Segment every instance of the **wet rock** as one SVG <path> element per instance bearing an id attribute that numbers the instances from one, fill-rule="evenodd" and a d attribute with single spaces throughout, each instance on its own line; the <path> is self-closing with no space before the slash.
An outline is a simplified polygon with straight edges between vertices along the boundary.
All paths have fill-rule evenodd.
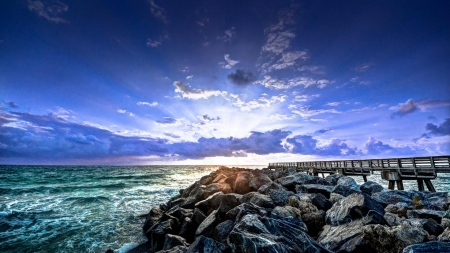
<path id="1" fill-rule="evenodd" d="M 325 224 L 325 215 L 326 215 L 325 211 L 321 210 L 317 211 L 319 212 L 306 213 L 301 216 L 302 220 L 307 226 L 309 233 L 309 235 L 314 236 L 318 234 L 322 229 L 322 228 Z"/>
<path id="2" fill-rule="evenodd" d="M 218 212 L 218 210 L 215 210 L 199 225 L 195 233 L 196 237 L 203 235 L 209 237 L 213 237 L 214 232 L 216 227 L 222 220 Z"/>
<path id="3" fill-rule="evenodd" d="M 441 223 L 440 225 L 444 227 L 445 228 L 446 228 L 450 227 L 450 219 L 446 218 L 442 218 Z M 447 214 L 446 212 L 446 216 L 443 217 L 446 217 L 447 215 Z"/>
<path id="4" fill-rule="evenodd" d="M 195 239 L 195 233 L 197 228 L 199 224 L 190 219 L 191 218 L 186 217 L 184 220 L 179 233 L 177 234 L 179 235 L 184 238 L 185 238 L 188 243 L 192 243 Z"/>
<path id="5" fill-rule="evenodd" d="M 298 198 L 298 196 L 294 196 L 290 197 L 288 205 L 296 208 L 300 210 L 302 214 L 313 213 L 318 212 L 318 210 L 316 206 L 314 206 L 309 198 Z"/>
<path id="6" fill-rule="evenodd" d="M 406 220 L 405 219 L 398 216 L 394 214 L 390 213 L 385 213 L 384 218 L 389 226 L 396 226 L 401 225 L 402 221 Z"/>
<path id="7" fill-rule="evenodd" d="M 215 239 L 220 242 L 226 244 L 226 241 L 228 236 L 232 230 L 234 226 L 234 221 L 228 220 L 227 220 L 217 225 L 214 235 L 214 239 Z"/>
<path id="8" fill-rule="evenodd" d="M 294 191 L 297 184 L 304 184 L 313 181 L 313 177 L 302 172 L 300 172 L 293 175 L 288 176 L 277 179 L 276 182 L 278 183 L 289 190 Z"/>
<path id="9" fill-rule="evenodd" d="M 441 241 L 450 241 L 450 228 L 447 227 L 443 232 L 443 233 L 440 234 L 437 239 Z"/>
<path id="10" fill-rule="evenodd" d="M 229 235 L 228 243 L 233 252 L 329 252 L 325 249 L 306 234 L 304 226 L 300 219 L 290 218 L 286 218 L 281 220 L 263 217 L 259 217 L 256 215 L 249 214 L 244 216 L 237 224 Z"/>
<path id="11" fill-rule="evenodd" d="M 167 234 L 172 234 L 174 231 L 173 227 L 175 222 L 171 219 L 170 219 L 163 222 L 158 223 L 154 225 L 146 232 L 146 236 L 150 242 L 151 248 L 153 252 L 155 252 L 162 249 L 162 248 L 164 244 L 165 236 Z"/>
<path id="12" fill-rule="evenodd" d="M 258 206 L 265 208 L 273 208 L 274 206 L 272 199 L 268 196 L 257 192 L 251 192 L 246 194 L 239 200 L 243 203 L 252 203 Z"/>
<path id="13" fill-rule="evenodd" d="M 196 239 L 189 247 L 186 253 L 220 253 L 224 252 L 226 248 L 223 244 L 212 239 L 204 236 L 200 236 L 196 238 Z"/>
<path id="14" fill-rule="evenodd" d="M 335 186 L 340 178 L 345 176 L 341 174 L 332 174 L 325 177 L 325 179 L 326 181 L 330 183 L 330 184 Z"/>
<path id="15" fill-rule="evenodd" d="M 370 198 L 367 194 L 361 193 L 355 193 L 334 204 L 332 208 L 327 211 L 326 218 L 326 222 L 327 224 L 335 226 L 351 222 L 351 221 L 365 217 L 369 212 L 371 210 L 375 211 L 383 216 L 385 212 L 382 206 L 375 201 Z"/>
<path id="16" fill-rule="evenodd" d="M 395 253 L 401 252 L 406 247 L 410 245 L 424 242 L 428 236 L 427 232 L 406 222 L 403 222 L 402 225 L 394 227 L 389 227 L 381 225 L 368 225 L 363 227 L 363 237 L 367 244 L 369 245 L 378 252 Z"/>
<path id="17" fill-rule="evenodd" d="M 155 253 L 184 253 L 189 249 L 185 246 L 177 246 L 175 247 L 174 247 L 170 249 L 166 250 L 162 250 Z M 129 253 L 128 251 L 127 253 Z"/>
<path id="18" fill-rule="evenodd" d="M 204 176 L 197 182 L 201 185 L 207 185 L 212 183 L 214 179 L 215 178 L 210 175 L 205 175 L 207 176 Z"/>
<path id="19" fill-rule="evenodd" d="M 203 213 L 200 209 L 196 208 L 195 208 L 191 219 L 198 224 L 201 224 L 206 217 L 207 217 L 205 213 Z"/>
<path id="20" fill-rule="evenodd" d="M 370 210 L 365 217 L 364 216 L 362 220 L 364 224 L 364 225 L 375 224 L 388 225 L 388 222 L 385 220 L 383 215 L 373 210 Z"/>
<path id="21" fill-rule="evenodd" d="M 146 220 L 143 227 L 143 231 L 145 232 L 149 229 L 155 224 L 156 224 L 158 220 L 162 217 L 163 213 L 163 212 L 160 208 L 156 207 L 153 207 L 147 215 L 146 218 Z"/>
<path id="22" fill-rule="evenodd" d="M 430 218 L 426 220 L 426 221 L 423 225 L 423 229 L 429 233 L 431 235 L 439 236 L 439 235 L 443 233 L 444 229 L 441 225 L 440 225 L 433 219 Z"/>
<path id="23" fill-rule="evenodd" d="M 403 250 L 403 253 L 445 253 L 450 252 L 450 242 L 432 241 L 434 242 L 429 242 L 425 243 L 412 245 L 407 247 Z"/>
<path id="24" fill-rule="evenodd" d="M 330 196 L 329 200 L 334 203 L 335 203 L 345 198 L 345 197 L 339 194 L 335 193 L 332 192 L 330 195 Z"/>
<path id="25" fill-rule="evenodd" d="M 191 217 L 193 213 L 193 210 L 191 209 L 186 209 L 178 206 L 174 206 L 163 214 L 161 219 L 164 220 L 166 220 L 173 217 L 180 221 L 182 221 L 187 217 Z"/>
<path id="26" fill-rule="evenodd" d="M 251 190 L 252 191 L 256 191 L 262 186 L 271 183 L 272 181 L 270 178 L 270 177 L 263 173 L 259 173 L 255 175 L 254 175 L 253 179 L 252 177 L 249 183 L 249 187 Z"/>
<path id="27" fill-rule="evenodd" d="M 227 176 L 223 174 L 218 174 L 220 175 L 216 176 L 212 182 L 213 183 L 222 183 L 226 181 L 224 180 L 228 177 Z"/>
<path id="28" fill-rule="evenodd" d="M 289 198 L 294 195 L 294 193 L 290 191 L 284 190 L 286 189 L 282 189 L 278 190 L 269 190 L 269 192 L 267 194 L 271 199 L 274 205 L 277 206 L 282 206 L 286 205 L 289 201 Z"/>
<path id="29" fill-rule="evenodd" d="M 326 248 L 334 252 L 356 252 L 375 253 L 376 251 L 367 245 L 363 238 L 363 234 L 362 229 L 364 224 L 363 224 L 362 220 L 355 221 L 338 226 L 325 225 L 317 240 L 318 242 Z"/>
<path id="30" fill-rule="evenodd" d="M 236 179 L 234 183 L 234 187 L 233 188 L 235 193 L 241 194 L 245 194 L 251 191 L 249 184 L 251 179 L 251 173 L 246 171 L 242 171 L 244 172 L 238 172 L 236 176 Z"/>
<path id="31" fill-rule="evenodd" d="M 282 206 L 278 206 L 274 208 L 272 214 L 271 212 L 271 217 L 278 217 L 283 218 L 292 217 L 301 219 L 302 218 L 302 214 L 300 210 L 296 208 L 291 206 L 287 206 L 281 207 Z"/>
<path id="32" fill-rule="evenodd" d="M 225 194 L 233 192 L 229 184 L 225 183 L 213 183 L 208 185 L 207 185 L 205 189 L 204 188 L 203 199 L 205 199 L 214 194 L 214 193 L 221 192 Z"/>
<path id="33" fill-rule="evenodd" d="M 333 203 L 330 201 L 323 195 L 319 193 L 318 192 L 311 200 L 312 204 L 316 206 L 318 209 L 326 211 L 330 209 L 332 207 Z"/>
<path id="34" fill-rule="evenodd" d="M 438 211 L 423 209 L 419 209 L 421 210 L 408 210 L 407 213 L 408 218 L 413 218 L 426 219 L 430 218 L 434 219 L 437 223 L 441 223 L 442 219 L 443 216 L 444 218 L 445 212 L 443 211 Z"/>
<path id="35" fill-rule="evenodd" d="M 170 234 L 166 234 L 164 243 L 163 250 L 168 250 L 174 247 L 179 246 L 189 246 L 189 245 L 183 237 L 175 235 Z"/>
<path id="36" fill-rule="evenodd" d="M 221 192 L 219 192 L 212 195 L 206 199 L 195 204 L 195 207 L 200 209 L 206 213 L 207 214 L 211 213 L 212 211 L 217 209 L 220 205 L 223 205 L 224 207 L 228 207 L 228 209 L 231 209 L 240 204 L 240 200 L 242 196 L 243 195 L 236 194 L 234 193 L 224 194 Z"/>
<path id="37" fill-rule="evenodd" d="M 375 182 L 371 181 L 368 181 L 361 185 L 360 188 L 361 192 L 363 192 L 369 195 L 370 196 L 374 193 L 383 191 L 384 187 L 379 184 Z"/>
<path id="38" fill-rule="evenodd" d="M 388 190 L 384 190 L 386 191 L 377 192 L 372 194 L 371 197 L 379 203 L 383 205 L 384 206 L 388 206 L 386 205 L 391 204 L 395 205 L 397 203 L 402 202 L 408 204 L 408 205 L 413 203 L 413 199 L 415 199 L 417 203 L 418 202 L 422 200 L 422 196 L 421 196 L 420 192 L 414 191 Z"/>
<path id="39" fill-rule="evenodd" d="M 237 221 L 241 219 L 244 216 L 248 214 L 256 214 L 262 216 L 266 216 L 270 214 L 269 210 L 267 210 L 256 205 L 252 203 L 244 203 L 227 212 L 225 218 L 228 220 Z"/>
<path id="40" fill-rule="evenodd" d="M 296 192 L 299 193 L 319 193 L 323 195 L 327 198 L 331 197 L 330 196 L 330 193 L 333 191 L 334 187 L 335 186 L 331 186 L 316 184 L 305 184 L 301 185 L 297 185 L 296 188 Z"/>
<path id="41" fill-rule="evenodd" d="M 362 192 L 361 191 L 359 188 L 359 187 L 354 179 L 349 177 L 343 176 L 344 177 L 340 177 L 336 184 L 336 185 L 332 191 L 334 193 L 336 193 L 346 197 L 354 193 Z"/>

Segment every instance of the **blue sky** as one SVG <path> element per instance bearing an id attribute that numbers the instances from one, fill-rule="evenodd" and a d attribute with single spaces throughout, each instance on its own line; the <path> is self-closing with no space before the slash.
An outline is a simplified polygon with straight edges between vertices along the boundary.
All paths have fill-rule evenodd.
<path id="1" fill-rule="evenodd" d="M 444 155 L 450 155 L 450 1 L 169 1 L 153 0 L 121 1 L 62 1 L 7 0 L 0 5 L 0 29 L 0 163 L 9 164 L 265 164 L 269 162 Z"/>

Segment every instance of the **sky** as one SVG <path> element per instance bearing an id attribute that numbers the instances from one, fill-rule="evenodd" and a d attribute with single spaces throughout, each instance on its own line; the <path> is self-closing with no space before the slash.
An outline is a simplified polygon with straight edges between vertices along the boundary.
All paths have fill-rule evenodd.
<path id="1" fill-rule="evenodd" d="M 450 2 L 445 0 L 427 1 L 348 1 L 256 1 L 229 0 L 225 1 L 137 0 L 133 1 L 5 0 L 0 5 L 0 164 L 243 164 L 266 164 L 270 162 L 282 162 L 450 155 Z"/>

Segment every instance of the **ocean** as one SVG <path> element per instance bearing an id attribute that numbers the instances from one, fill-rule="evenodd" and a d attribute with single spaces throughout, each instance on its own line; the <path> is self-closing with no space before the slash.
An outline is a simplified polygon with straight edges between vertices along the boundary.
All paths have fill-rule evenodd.
<path id="1" fill-rule="evenodd" d="M 142 232 L 143 217 L 152 207 L 164 202 L 179 193 L 179 189 L 187 187 L 202 176 L 216 170 L 219 166 L 0 166 L 0 252 L 104 252 L 110 248 L 118 252 L 124 252 L 146 240 Z M 437 191 L 444 191 L 450 190 L 450 179 L 448 175 L 441 174 L 439 179 L 432 181 Z M 369 180 L 376 181 L 386 187 L 387 183 L 381 180 L 379 175 L 369 176 Z M 405 189 L 417 189 L 415 182 L 405 182 Z M 355 177 L 359 184 L 363 182 L 361 177 Z M 244 166 L 251 168 L 262 168 L 265 166 Z"/>

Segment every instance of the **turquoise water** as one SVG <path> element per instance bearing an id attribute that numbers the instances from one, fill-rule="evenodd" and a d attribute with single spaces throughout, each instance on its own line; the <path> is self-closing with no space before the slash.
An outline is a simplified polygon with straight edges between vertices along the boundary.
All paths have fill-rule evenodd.
<path id="1" fill-rule="evenodd" d="M 180 188 L 184 188 L 202 176 L 216 170 L 217 166 L 116 166 L 87 167 L 65 166 L 0 166 L 0 252 L 105 252 L 109 247 L 120 253 L 139 242 L 146 240 L 142 233 L 143 220 L 140 216 L 148 212 L 151 207 L 166 201 L 178 193 Z"/>

